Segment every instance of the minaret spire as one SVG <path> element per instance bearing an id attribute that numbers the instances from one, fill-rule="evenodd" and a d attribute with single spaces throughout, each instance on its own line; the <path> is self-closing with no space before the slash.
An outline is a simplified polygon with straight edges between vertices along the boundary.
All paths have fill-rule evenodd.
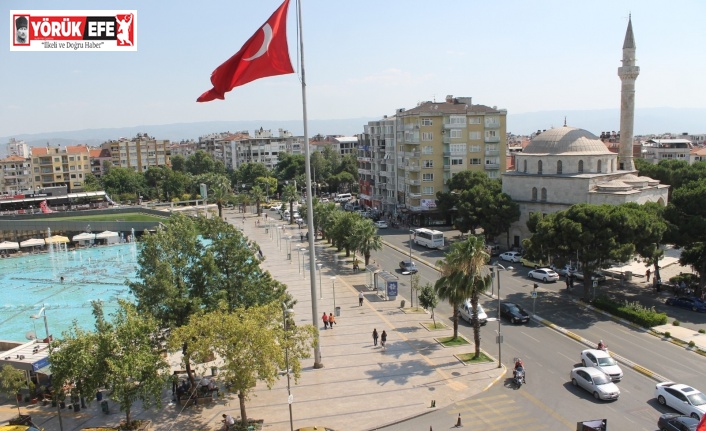
<path id="1" fill-rule="evenodd" d="M 623 47 L 622 67 L 618 67 L 618 75 L 622 82 L 621 89 L 620 134 L 619 163 L 619 170 L 634 171 L 633 152 L 633 136 L 635 104 L 635 82 L 639 74 L 640 69 L 635 64 L 635 54 L 636 48 L 630 14 Z"/>

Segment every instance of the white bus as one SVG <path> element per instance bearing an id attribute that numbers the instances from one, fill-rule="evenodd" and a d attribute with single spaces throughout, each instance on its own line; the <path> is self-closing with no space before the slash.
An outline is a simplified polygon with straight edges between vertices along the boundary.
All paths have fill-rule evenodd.
<path id="1" fill-rule="evenodd" d="M 424 246 L 428 248 L 443 248 L 444 244 L 444 237 L 443 232 L 424 228 L 414 229 L 414 243 L 420 245 Z"/>

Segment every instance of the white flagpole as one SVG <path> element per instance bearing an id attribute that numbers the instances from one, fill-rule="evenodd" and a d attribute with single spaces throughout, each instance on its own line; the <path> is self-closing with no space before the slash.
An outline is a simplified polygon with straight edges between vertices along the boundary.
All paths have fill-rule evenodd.
<path id="1" fill-rule="evenodd" d="M 309 257 L 312 309 L 312 321 L 315 328 L 318 328 L 318 321 L 319 317 L 316 290 L 316 273 L 315 242 L 316 232 L 314 231 L 313 216 L 313 206 L 310 156 L 310 148 L 308 134 L 308 126 L 306 102 L 306 86 L 304 62 L 304 55 L 301 4 L 301 0 L 297 0 L 297 5 L 300 51 L 303 117 L 303 126 L 305 153 L 306 195 L 308 236 L 309 248 Z M 314 368 L 317 369 L 324 366 L 321 360 L 321 353 L 319 339 L 319 331 L 316 331 L 314 353 Z"/>

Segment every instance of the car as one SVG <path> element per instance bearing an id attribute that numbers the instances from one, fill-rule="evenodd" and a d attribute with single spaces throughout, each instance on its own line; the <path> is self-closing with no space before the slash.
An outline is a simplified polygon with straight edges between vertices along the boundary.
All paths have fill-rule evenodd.
<path id="1" fill-rule="evenodd" d="M 516 304 L 511 302 L 502 302 L 500 306 L 500 316 L 504 317 L 514 324 L 515 323 L 526 323 L 530 321 L 530 316 L 523 308 Z"/>
<path id="2" fill-rule="evenodd" d="M 700 420 L 704 413 L 706 413 L 706 396 L 696 389 L 688 385 L 669 381 L 665 382 L 657 383 L 655 387 L 655 396 L 661 405 L 670 407 L 679 412 L 694 418 Z"/>
<path id="3" fill-rule="evenodd" d="M 668 305 L 688 309 L 697 312 L 706 312 L 706 303 L 700 299 L 695 297 L 671 297 L 664 302 Z"/>
<path id="4" fill-rule="evenodd" d="M 546 283 L 547 282 L 555 282 L 559 280 L 560 276 L 554 271 L 548 268 L 540 268 L 529 271 L 528 276 L 534 279 L 541 280 Z"/>
<path id="5" fill-rule="evenodd" d="M 547 267 L 542 260 L 536 260 L 530 259 L 526 257 L 523 257 L 520 261 L 523 266 L 528 267 L 535 268 L 535 269 Z"/>
<path id="6" fill-rule="evenodd" d="M 510 251 L 502 253 L 499 256 L 501 260 L 512 262 L 518 262 L 522 259 L 522 255 L 518 252 L 513 251 Z"/>
<path id="7" fill-rule="evenodd" d="M 553 264 L 548 267 L 558 273 L 561 276 L 566 276 L 568 272 L 569 273 L 574 274 L 577 270 L 577 268 L 568 264 L 563 266 L 564 267 L 557 267 Z"/>
<path id="8" fill-rule="evenodd" d="M 470 299 L 467 299 L 463 304 L 459 304 L 458 308 L 459 314 L 463 320 L 466 320 L 469 324 L 473 324 L 472 313 L 472 304 Z M 477 313 L 479 322 L 481 326 L 487 325 L 488 317 L 481 304 L 477 304 Z"/>
<path id="9" fill-rule="evenodd" d="M 388 228 L 388 225 L 386 221 L 380 220 L 376 222 L 375 221 L 375 225 L 379 228 L 381 229 Z"/>
<path id="10" fill-rule="evenodd" d="M 620 382 L 623 377 L 623 373 L 617 362 L 614 358 L 612 358 L 608 352 L 602 350 L 592 349 L 586 349 L 581 352 L 581 362 L 584 367 L 593 367 L 602 371 L 609 376 L 613 382 Z"/>
<path id="11" fill-rule="evenodd" d="M 699 420 L 691 417 L 672 413 L 661 414 L 658 420 L 658 429 L 661 431 L 695 431 L 698 424 Z"/>
<path id="12" fill-rule="evenodd" d="M 598 273 L 594 273 L 591 278 L 593 281 L 602 282 L 606 281 L 606 276 L 602 274 Z M 572 272 L 572 274 L 576 279 L 580 280 L 584 280 L 584 277 L 583 272 L 579 271 L 575 271 L 577 272 Z"/>
<path id="13" fill-rule="evenodd" d="M 607 400 L 617 400 L 620 395 L 620 390 L 612 381 L 610 377 L 600 370 L 596 368 L 588 367 L 575 367 L 570 374 L 570 378 L 573 385 L 583 388 L 592 394 L 596 399 Z"/>
<path id="14" fill-rule="evenodd" d="M 329 199 L 327 198 L 321 198 L 320 201 L 322 203 L 328 203 L 329 201 Z"/>
<path id="15" fill-rule="evenodd" d="M 418 269 L 413 261 L 406 260 L 402 260 L 399 264 L 400 269 L 404 272 L 408 272 L 412 274 L 418 273 Z"/>
<path id="16" fill-rule="evenodd" d="M 486 252 L 491 256 L 498 256 L 500 252 L 500 246 L 497 244 L 487 244 L 486 247 Z"/>

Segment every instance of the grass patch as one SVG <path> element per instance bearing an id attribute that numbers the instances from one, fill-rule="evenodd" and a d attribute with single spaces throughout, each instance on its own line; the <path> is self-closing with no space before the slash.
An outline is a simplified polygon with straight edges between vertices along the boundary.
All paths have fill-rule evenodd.
<path id="1" fill-rule="evenodd" d="M 402 310 L 404 313 L 415 314 L 426 314 L 426 310 L 420 307 L 412 307 L 408 308 L 402 308 Z"/>
<path id="2" fill-rule="evenodd" d="M 51 219 L 51 221 L 85 221 L 89 222 L 94 221 L 105 221 L 110 222 L 118 220 L 123 221 L 148 222 L 162 221 L 169 216 L 159 217 L 153 215 L 142 213 L 114 213 L 112 214 L 93 215 L 64 217 L 56 217 Z"/>
<path id="3" fill-rule="evenodd" d="M 441 344 L 446 347 L 452 347 L 466 345 L 470 344 L 470 342 L 462 336 L 460 335 L 455 339 L 453 339 L 453 336 L 445 337 L 437 339 L 437 341 Z"/>
<path id="4" fill-rule="evenodd" d="M 420 324 L 428 330 L 441 330 L 448 329 L 448 326 L 443 323 L 437 321 L 435 325 L 433 322 L 423 322 Z"/>
<path id="5" fill-rule="evenodd" d="M 488 355 L 481 351 L 479 356 L 476 358 L 474 358 L 475 353 L 467 353 L 456 355 L 462 362 L 469 364 L 487 363 L 494 362 Z"/>

